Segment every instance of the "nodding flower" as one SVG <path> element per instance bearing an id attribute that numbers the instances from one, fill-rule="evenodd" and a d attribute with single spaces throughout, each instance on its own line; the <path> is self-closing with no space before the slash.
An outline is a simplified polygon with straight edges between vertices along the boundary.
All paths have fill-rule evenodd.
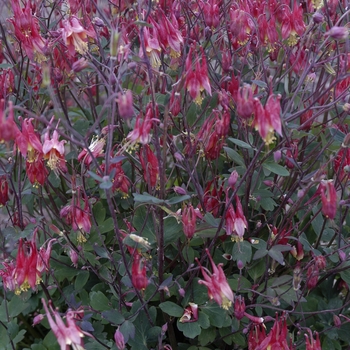
<path id="1" fill-rule="evenodd" d="M 228 309 L 232 304 L 234 300 L 234 295 L 231 288 L 228 283 L 227 279 L 224 272 L 222 268 L 223 264 L 221 263 L 216 266 L 210 254 L 208 249 L 205 250 L 212 266 L 212 273 L 206 268 L 201 265 L 198 259 L 196 260 L 200 267 L 204 280 L 199 280 L 198 283 L 205 285 L 208 289 L 208 294 L 210 299 L 214 299 L 223 309 Z"/>

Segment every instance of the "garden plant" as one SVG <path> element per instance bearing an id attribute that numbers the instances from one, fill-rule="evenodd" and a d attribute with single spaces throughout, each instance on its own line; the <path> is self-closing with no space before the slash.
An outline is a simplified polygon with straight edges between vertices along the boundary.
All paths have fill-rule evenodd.
<path id="1" fill-rule="evenodd" d="M 1 7 L 0 38 L 0 349 L 53 350 L 153 349 L 178 350 L 244 349 L 255 350 L 333 350 L 350 349 L 350 129 L 350 3 L 346 0 L 155 0 L 2 0 Z"/>

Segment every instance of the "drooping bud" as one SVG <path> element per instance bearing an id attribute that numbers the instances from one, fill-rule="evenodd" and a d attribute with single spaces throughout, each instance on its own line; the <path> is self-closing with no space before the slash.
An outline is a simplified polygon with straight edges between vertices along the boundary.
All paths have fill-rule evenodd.
<path id="1" fill-rule="evenodd" d="M 325 36 L 328 36 L 332 38 L 333 39 L 338 40 L 347 39 L 349 35 L 349 31 L 348 28 L 345 27 L 333 26 L 329 31 L 325 33 Z"/>
<path id="2" fill-rule="evenodd" d="M 244 317 L 245 313 L 245 303 L 244 298 L 243 298 L 240 296 L 236 296 L 235 300 L 234 309 L 234 314 L 237 319 L 240 320 Z"/>
<path id="3" fill-rule="evenodd" d="M 119 327 L 118 327 L 114 335 L 114 337 L 117 349 L 120 350 L 124 350 L 125 348 L 125 341 L 124 336 L 119 329 Z"/>
<path id="4" fill-rule="evenodd" d="M 191 239 L 194 235 L 196 227 L 196 215 L 193 207 L 191 203 L 183 209 L 182 217 L 183 229 L 184 233 L 188 239 Z"/>
<path id="5" fill-rule="evenodd" d="M 117 102 L 119 115 L 124 119 L 128 119 L 133 117 L 134 115 L 133 100 L 133 96 L 131 90 L 127 90 L 124 94 L 120 93 L 118 93 Z"/>

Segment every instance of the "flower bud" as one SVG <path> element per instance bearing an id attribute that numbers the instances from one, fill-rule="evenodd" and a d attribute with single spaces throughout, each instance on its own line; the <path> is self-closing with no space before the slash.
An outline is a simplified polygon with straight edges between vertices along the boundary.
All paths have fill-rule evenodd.
<path id="1" fill-rule="evenodd" d="M 87 67 L 88 66 L 88 62 L 85 58 L 81 58 L 72 64 L 72 68 L 73 72 L 77 73 L 81 71 Z"/>
<path id="2" fill-rule="evenodd" d="M 317 12 L 316 11 L 312 17 L 312 18 L 314 22 L 314 23 L 318 24 L 323 22 L 324 18 L 325 17 L 321 14 L 323 13 Z"/>
<path id="3" fill-rule="evenodd" d="M 239 176 L 236 170 L 234 170 L 231 174 L 228 180 L 228 185 L 232 188 L 230 189 L 234 189 L 235 187 L 236 182 L 237 184 L 238 176 Z"/>
<path id="4" fill-rule="evenodd" d="M 349 33 L 348 28 L 345 27 L 333 26 L 329 31 L 325 33 L 326 36 L 330 36 L 333 39 L 338 40 L 347 39 L 349 35 Z"/>
<path id="5" fill-rule="evenodd" d="M 333 320 L 335 327 L 340 328 L 342 323 L 341 322 L 340 318 L 336 315 L 333 315 Z"/>
<path id="6" fill-rule="evenodd" d="M 128 90 L 124 93 L 126 94 L 118 93 L 118 96 L 116 100 L 116 101 L 118 105 L 118 110 L 119 114 L 123 119 L 127 119 L 132 117 L 134 116 L 133 99 L 132 91 Z"/>
<path id="7" fill-rule="evenodd" d="M 183 188 L 178 186 L 174 186 L 174 192 L 180 195 L 186 195 L 187 193 L 187 191 Z"/>
<path id="8" fill-rule="evenodd" d="M 244 268 L 244 263 L 240 260 L 238 260 L 237 263 L 237 267 L 240 271 L 241 270 Z"/>
<path id="9" fill-rule="evenodd" d="M 243 298 L 240 296 L 236 296 L 234 308 L 234 314 L 237 319 L 240 320 L 244 317 L 246 306 L 245 308 L 245 303 L 244 298 Z"/>
<path id="10" fill-rule="evenodd" d="M 346 253 L 344 251 L 340 250 L 338 252 L 339 257 L 342 262 L 346 261 Z"/>
<path id="11" fill-rule="evenodd" d="M 44 318 L 45 316 L 42 314 L 40 314 L 34 317 L 32 326 L 34 326 L 40 323 L 41 323 L 41 322 Z"/>
<path id="12" fill-rule="evenodd" d="M 120 350 L 124 350 L 125 348 L 125 342 L 123 334 L 120 332 L 119 327 L 118 328 L 115 333 L 114 337 L 117 349 Z"/>
<path id="13" fill-rule="evenodd" d="M 277 151 L 275 151 L 273 155 L 274 156 L 274 160 L 277 164 L 280 160 L 281 158 L 281 151 L 279 150 Z"/>

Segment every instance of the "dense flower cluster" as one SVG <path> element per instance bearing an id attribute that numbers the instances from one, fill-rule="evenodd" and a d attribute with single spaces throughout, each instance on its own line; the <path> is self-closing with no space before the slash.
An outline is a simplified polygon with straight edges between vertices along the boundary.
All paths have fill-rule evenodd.
<path id="1" fill-rule="evenodd" d="M 87 0 L 47 1 L 15 0 L 8 2 L 8 18 L 0 24 L 0 282 L 1 326 L 7 338 L 0 343 L 13 348 L 46 348 L 51 331 L 62 350 L 77 349 L 89 348 L 145 349 L 226 348 L 237 347 L 256 350 L 332 348 L 332 340 L 344 349 L 350 342 L 348 301 L 349 297 L 350 178 L 350 68 L 348 3 L 343 0 L 252 0 L 146 1 L 110 0 L 106 2 Z"/>

